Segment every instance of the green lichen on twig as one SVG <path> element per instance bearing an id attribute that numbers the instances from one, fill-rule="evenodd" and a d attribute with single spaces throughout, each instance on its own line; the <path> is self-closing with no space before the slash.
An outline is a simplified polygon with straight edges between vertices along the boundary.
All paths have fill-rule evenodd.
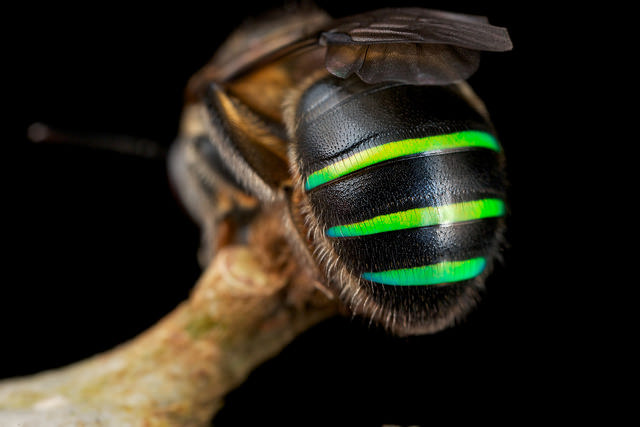
<path id="1" fill-rule="evenodd" d="M 185 326 L 185 331 L 189 334 L 192 339 L 198 339 L 209 333 L 217 327 L 220 327 L 220 323 L 216 321 L 209 316 L 204 314 L 193 319 Z"/>

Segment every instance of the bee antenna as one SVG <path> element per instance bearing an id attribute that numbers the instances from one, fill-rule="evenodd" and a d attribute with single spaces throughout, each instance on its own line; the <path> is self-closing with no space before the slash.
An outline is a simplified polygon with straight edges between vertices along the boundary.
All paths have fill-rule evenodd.
<path id="1" fill-rule="evenodd" d="M 166 149 L 156 142 L 151 140 L 123 135 L 98 134 L 61 131 L 39 122 L 30 125 L 27 130 L 27 138 L 35 143 L 45 143 L 64 144 L 94 148 L 117 152 L 124 154 L 147 158 L 158 158 L 166 156 Z"/>

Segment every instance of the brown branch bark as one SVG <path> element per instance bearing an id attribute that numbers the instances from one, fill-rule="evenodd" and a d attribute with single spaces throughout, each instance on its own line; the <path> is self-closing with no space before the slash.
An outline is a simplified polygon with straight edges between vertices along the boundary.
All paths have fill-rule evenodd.
<path id="1" fill-rule="evenodd" d="M 264 247 L 246 246 L 229 246 L 221 250 L 199 280 L 189 299 L 149 330 L 131 341 L 105 353 L 60 369 L 25 377 L 0 382 L 0 425 L 41 426 L 206 426 L 220 407 L 227 392 L 242 383 L 254 367 L 276 354 L 299 333 L 336 312 L 336 305 L 313 287 L 313 279 L 289 260 L 294 258 L 287 250 L 278 259 L 265 255 Z"/>

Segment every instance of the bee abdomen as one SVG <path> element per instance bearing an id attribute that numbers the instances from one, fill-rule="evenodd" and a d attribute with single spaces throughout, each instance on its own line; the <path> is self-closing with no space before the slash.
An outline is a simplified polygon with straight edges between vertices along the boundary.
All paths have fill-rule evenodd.
<path id="1" fill-rule="evenodd" d="M 312 86 L 300 100 L 295 149 L 299 169 L 313 220 L 321 231 L 320 244 L 330 248 L 338 260 L 330 260 L 353 279 L 349 283 L 334 283 L 346 301 L 366 301 L 364 309 L 370 316 L 397 320 L 402 324 L 399 333 L 429 330 L 435 324 L 445 323 L 465 312 L 474 304 L 477 293 L 499 249 L 505 211 L 505 182 L 503 153 L 490 124 L 455 87 L 431 87 L 390 84 L 368 85 L 356 82 L 325 79 Z"/>

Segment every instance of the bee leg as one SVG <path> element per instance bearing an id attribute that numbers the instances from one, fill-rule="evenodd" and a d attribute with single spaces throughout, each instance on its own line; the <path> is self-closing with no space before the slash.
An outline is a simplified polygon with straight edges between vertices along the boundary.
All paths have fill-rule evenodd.
<path id="1" fill-rule="evenodd" d="M 187 137 L 182 136 L 176 141 L 169 152 L 168 161 L 169 177 L 174 190 L 186 211 L 202 231 L 198 258 L 201 265 L 206 267 L 221 247 L 242 241 L 242 229 L 251 218 L 253 212 L 257 207 L 257 200 L 230 184 L 211 161 L 211 154 L 202 150 L 212 146 L 203 136 Z"/>

